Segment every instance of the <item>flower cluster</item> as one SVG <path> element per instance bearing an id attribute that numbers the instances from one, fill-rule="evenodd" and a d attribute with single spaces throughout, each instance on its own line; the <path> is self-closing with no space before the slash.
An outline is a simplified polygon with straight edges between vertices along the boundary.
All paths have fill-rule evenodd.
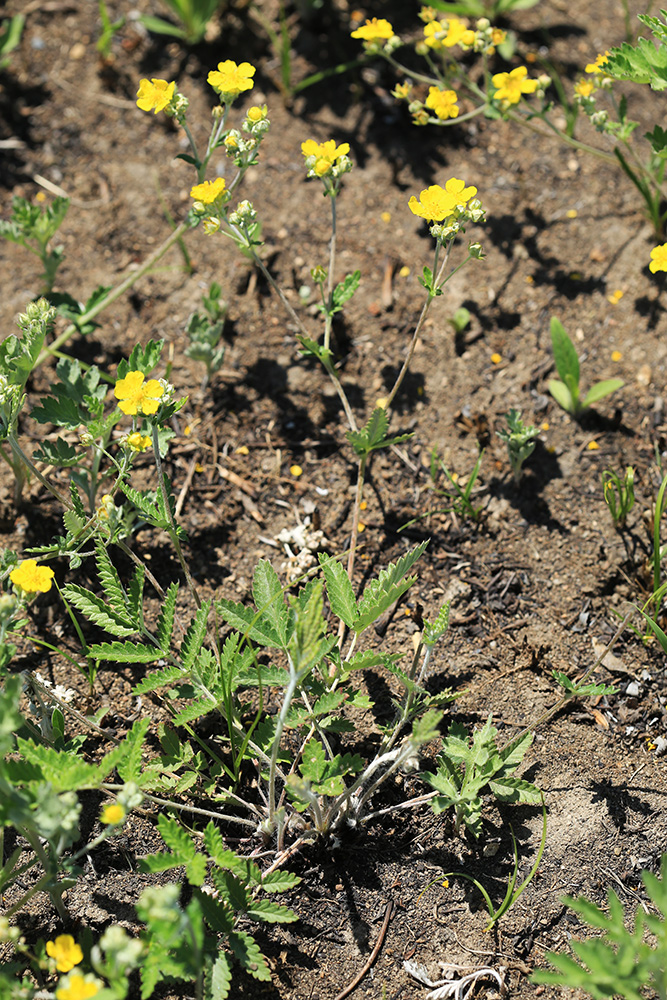
<path id="1" fill-rule="evenodd" d="M 328 140 L 323 143 L 318 143 L 314 140 L 310 139 L 301 143 L 301 150 L 304 157 L 308 178 L 318 177 L 325 182 L 325 193 L 332 193 L 337 190 L 337 183 L 343 175 L 351 170 L 353 165 L 348 155 L 350 148 L 349 143 L 343 143 L 337 146 L 335 140 Z"/>
<path id="2" fill-rule="evenodd" d="M 466 22 L 456 17 L 451 17 L 447 19 L 427 21 L 423 30 L 425 47 L 432 52 L 441 52 L 457 45 L 469 49 L 474 47 L 476 39 L 476 32 L 469 28 Z"/>
<path id="3" fill-rule="evenodd" d="M 412 195 L 409 201 L 409 207 L 413 214 L 425 219 L 430 225 L 431 234 L 442 243 L 452 240 L 457 234 L 465 231 L 464 227 L 467 222 L 481 222 L 484 217 L 484 210 L 479 200 L 475 198 L 478 190 L 473 186 L 466 187 L 464 181 L 452 178 L 446 182 L 444 189 L 441 185 L 433 185 L 421 191 L 419 199 Z"/>
<path id="4" fill-rule="evenodd" d="M 249 107 L 240 129 L 229 129 L 223 141 L 227 154 L 239 168 L 256 164 L 256 154 L 263 137 L 270 127 L 270 122 L 267 116 L 268 110 L 266 105 Z"/>
<path id="5" fill-rule="evenodd" d="M 436 87 L 431 86 L 425 102 L 425 108 L 432 110 L 438 119 L 444 120 L 458 117 L 459 111 L 456 92 L 452 90 L 442 90 Z"/>

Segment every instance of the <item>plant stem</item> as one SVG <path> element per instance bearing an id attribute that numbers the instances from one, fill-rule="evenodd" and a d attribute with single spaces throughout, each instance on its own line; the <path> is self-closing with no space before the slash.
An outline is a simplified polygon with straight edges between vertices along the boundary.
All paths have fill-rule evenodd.
<path id="1" fill-rule="evenodd" d="M 333 318 L 332 312 L 333 308 L 334 269 L 335 265 L 336 243 L 336 193 L 334 192 L 330 197 L 331 202 L 332 222 L 332 232 L 330 244 L 329 266 L 327 280 L 326 298 L 328 307 L 325 316 L 324 347 L 328 352 L 330 345 L 330 337 Z"/>
<path id="2" fill-rule="evenodd" d="M 183 553 L 178 536 L 178 529 L 170 503 L 165 483 L 165 475 L 163 471 L 162 462 L 159 449 L 159 437 L 157 424 L 153 422 L 152 433 L 152 440 L 159 485 L 165 510 L 171 527 L 169 533 L 180 564 L 185 576 L 187 584 L 197 608 L 201 609 L 201 601 L 196 587 Z"/>
<path id="3" fill-rule="evenodd" d="M 118 299 L 154 266 L 174 244 L 180 239 L 190 226 L 188 221 L 183 221 L 178 225 L 161 245 L 146 260 L 137 270 L 132 272 L 104 297 L 79 317 L 76 323 L 71 324 L 47 347 L 42 350 L 35 363 L 33 371 L 47 360 L 51 354 L 58 350 L 83 326 Z"/>
<path id="4" fill-rule="evenodd" d="M 290 675 L 280 712 L 276 725 L 276 730 L 274 734 L 269 773 L 269 801 L 268 805 L 269 813 L 269 822 L 273 823 L 276 806 L 276 788 L 275 790 L 277 759 L 283 730 L 297 686 L 299 677 L 290 656 L 289 659 L 289 667 Z"/>

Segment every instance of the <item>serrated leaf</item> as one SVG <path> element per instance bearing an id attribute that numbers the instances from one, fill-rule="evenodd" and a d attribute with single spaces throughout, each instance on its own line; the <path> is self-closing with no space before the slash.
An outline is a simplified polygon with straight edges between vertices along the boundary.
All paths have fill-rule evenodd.
<path id="1" fill-rule="evenodd" d="M 176 604 L 179 588 L 178 583 L 172 582 L 169 587 L 162 604 L 158 621 L 156 633 L 156 637 L 160 648 L 165 655 L 169 652 L 174 625 L 175 611 Z"/>
<path id="2" fill-rule="evenodd" d="M 91 657 L 108 662 L 125 663 L 153 663 L 162 657 L 162 652 L 154 647 L 132 642 L 97 643 L 89 647 L 89 653 Z"/>
<path id="3" fill-rule="evenodd" d="M 332 611 L 348 628 L 352 628 L 354 622 L 358 616 L 358 609 L 351 582 L 346 571 L 340 562 L 320 552 L 318 558 L 325 579 L 328 598 Z"/>
<path id="4" fill-rule="evenodd" d="M 129 371 L 141 371 L 145 376 L 149 376 L 159 362 L 164 345 L 164 340 L 157 340 L 150 339 L 143 348 L 140 344 L 136 344 L 132 351 L 128 360 L 123 359 L 119 362 L 117 370 L 117 378 L 121 379 L 125 377 Z"/>
<path id="5" fill-rule="evenodd" d="M 49 441 L 43 441 L 40 449 L 33 452 L 33 458 L 38 461 L 58 467 L 65 468 L 72 467 L 78 464 L 79 458 L 76 448 L 71 444 L 65 441 L 61 438 L 57 438 L 55 442 Z"/>
<path id="6" fill-rule="evenodd" d="M 496 797 L 504 802 L 509 802 L 529 804 L 539 804 L 541 800 L 541 791 L 534 784 L 514 776 L 498 776 L 488 782 L 489 786 Z"/>
<path id="7" fill-rule="evenodd" d="M 212 879 L 218 891 L 222 897 L 237 913 L 241 913 L 245 912 L 249 899 L 249 893 L 240 878 L 230 870 L 218 869 L 212 872 Z"/>
<path id="8" fill-rule="evenodd" d="M 207 633 L 207 624 L 210 607 L 210 601 L 204 601 L 191 621 L 181 645 L 180 656 L 184 671 L 188 671 L 192 668 L 199 653 Z"/>
<path id="9" fill-rule="evenodd" d="M 268 967 L 259 947 L 249 934 L 235 930 L 228 938 L 229 946 L 240 965 L 257 980 L 269 982 L 272 978 Z"/>
<path id="10" fill-rule="evenodd" d="M 154 691 L 162 687 L 168 686 L 186 678 L 188 674 L 179 666 L 168 666 L 160 670 L 150 673 L 140 682 L 133 688 L 133 695 L 139 695 Z"/>
<path id="11" fill-rule="evenodd" d="M 219 952 L 212 965 L 206 979 L 206 994 L 207 1000 L 225 1000 L 229 996 L 232 979 L 232 971 L 228 956 L 223 952 Z"/>
<path id="12" fill-rule="evenodd" d="M 281 904 L 265 899 L 252 899 L 249 904 L 246 913 L 249 918 L 259 921 L 269 923 L 289 923 L 294 922 L 298 919 L 296 914 L 290 909 Z"/>
<path id="13" fill-rule="evenodd" d="M 76 584 L 69 584 L 62 588 L 63 597 L 85 615 L 87 619 L 106 631 L 120 638 L 127 637 L 136 633 L 136 628 L 127 615 L 118 613 L 107 607 L 103 600 Z"/>
<path id="14" fill-rule="evenodd" d="M 267 648 L 282 648 L 281 640 L 267 620 L 262 618 L 256 611 L 242 604 L 226 599 L 221 599 L 215 603 L 220 616 L 233 628 L 239 631 L 243 636 L 248 638 L 260 645 Z"/>
<path id="15" fill-rule="evenodd" d="M 386 569 L 381 571 L 377 579 L 369 583 L 365 589 L 359 602 L 359 616 L 353 626 L 355 632 L 360 633 L 391 607 L 396 600 L 411 587 L 417 577 L 405 577 L 411 567 L 423 553 L 428 543 L 427 539 L 395 562 L 391 563 Z"/>
<path id="16" fill-rule="evenodd" d="M 504 749 L 500 751 L 500 757 L 505 768 L 511 768 L 515 769 L 523 760 L 527 751 L 532 744 L 534 737 L 533 731 L 529 731 L 509 743 Z"/>
<path id="17" fill-rule="evenodd" d="M 143 743 L 151 721 L 145 718 L 135 722 L 125 739 L 126 751 L 125 759 L 117 765 L 118 774 L 123 782 L 133 781 L 139 785 L 144 762 Z"/>
<path id="18" fill-rule="evenodd" d="M 294 873 L 282 870 L 276 870 L 262 877 L 261 885 L 263 890 L 268 893 L 277 892 L 283 892 L 293 888 L 301 882 L 301 878 Z"/>
<path id="19" fill-rule="evenodd" d="M 604 73 L 614 79 L 650 85 L 654 91 L 664 91 L 667 87 L 667 45 L 662 43 L 657 46 L 650 40 L 640 37 L 634 46 L 626 42 L 610 50 L 604 65 Z"/>
<path id="20" fill-rule="evenodd" d="M 257 564 L 253 578 L 253 598 L 259 617 L 261 631 L 271 631 L 277 638 L 280 644 L 280 648 L 286 648 L 289 637 L 289 628 L 290 612 L 285 602 L 283 590 L 279 579 L 269 560 L 260 560 Z"/>
<path id="21" fill-rule="evenodd" d="M 449 625 L 449 620 L 450 602 L 446 602 L 442 607 L 433 623 L 424 622 L 423 641 L 425 645 L 430 647 L 434 646 L 447 630 Z"/>
<path id="22" fill-rule="evenodd" d="M 112 563 L 107 548 L 100 540 L 96 538 L 95 551 L 95 559 L 99 578 L 108 601 L 112 608 L 120 613 L 126 613 L 126 597 L 118 573 Z"/>
<path id="23" fill-rule="evenodd" d="M 345 303 L 354 295 L 358 288 L 360 283 L 361 273 L 359 269 L 345 276 L 344 280 L 335 286 L 332 297 L 335 311 L 339 311 Z"/>
<path id="24" fill-rule="evenodd" d="M 201 697 L 192 703 L 178 712 L 174 717 L 174 723 L 179 726 L 187 725 L 196 720 L 204 717 L 217 709 L 218 703 L 214 700 L 205 697 Z"/>

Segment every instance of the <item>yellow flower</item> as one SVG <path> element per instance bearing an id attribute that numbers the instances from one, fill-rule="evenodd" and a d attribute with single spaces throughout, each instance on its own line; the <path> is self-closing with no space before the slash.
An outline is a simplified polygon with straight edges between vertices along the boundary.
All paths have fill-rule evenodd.
<path id="1" fill-rule="evenodd" d="M 655 247 L 651 252 L 651 261 L 649 265 L 649 269 L 652 273 L 656 273 L 658 271 L 667 271 L 667 243 Z"/>
<path id="2" fill-rule="evenodd" d="M 132 451 L 139 452 L 145 451 L 151 444 L 151 438 L 137 431 L 128 435 L 125 443 Z"/>
<path id="3" fill-rule="evenodd" d="M 614 350 L 611 354 L 611 358 L 613 362 L 618 362 L 623 359 L 622 358 L 622 354 L 619 350 Z"/>
<path id="4" fill-rule="evenodd" d="M 502 356 L 498 353 L 493 353 L 490 358 L 491 362 L 495 365 L 500 364 L 502 360 Z"/>
<path id="5" fill-rule="evenodd" d="M 493 45 L 497 46 L 501 44 L 506 40 L 507 34 L 505 30 L 495 27 L 491 27 L 491 40 Z"/>
<path id="6" fill-rule="evenodd" d="M 387 20 L 374 17 L 370 20 L 366 20 L 365 24 L 361 26 L 350 34 L 352 38 L 359 39 L 371 44 L 386 41 L 393 37 L 394 31 L 391 23 Z"/>
<path id="7" fill-rule="evenodd" d="M 457 99 L 457 95 L 455 91 L 451 90 L 441 90 L 437 87 L 431 86 L 425 102 L 425 106 L 434 111 L 438 118 L 444 120 L 458 117 L 459 113 L 459 109 L 456 103 Z"/>
<path id="8" fill-rule="evenodd" d="M 295 464 L 290 467 L 290 474 L 296 478 L 300 477 L 303 473 L 303 469 L 299 465 Z"/>
<path id="9" fill-rule="evenodd" d="M 445 48 L 450 48 L 464 41 L 464 35 L 469 38 L 467 25 L 455 16 L 446 20 L 432 21 L 424 26 L 425 44 L 434 51 L 439 51 Z M 464 44 L 474 44 L 474 32 L 472 32 L 472 43 L 466 40 Z"/>
<path id="10" fill-rule="evenodd" d="M 35 559 L 27 559 L 21 561 L 17 567 L 10 572 L 10 579 L 15 585 L 26 593 L 47 592 L 51 589 L 54 572 L 51 568 L 38 565 Z"/>
<path id="11" fill-rule="evenodd" d="M 115 508 L 112 494 L 106 494 L 101 497 L 99 506 L 96 511 L 97 517 L 101 520 L 108 520 L 111 510 Z"/>
<path id="12" fill-rule="evenodd" d="M 100 820 L 103 824 L 116 826 L 122 823 L 126 815 L 126 811 L 122 805 L 117 803 L 110 803 L 104 806 L 100 814 Z"/>
<path id="13" fill-rule="evenodd" d="M 597 441 L 593 440 L 591 440 L 587 445 L 587 450 L 599 450 L 599 445 Z"/>
<path id="14" fill-rule="evenodd" d="M 81 948 L 70 934 L 56 936 L 55 941 L 48 941 L 46 944 L 46 952 L 51 958 L 55 959 L 56 967 L 59 972 L 67 973 L 83 960 L 83 953 Z"/>
<path id="15" fill-rule="evenodd" d="M 477 193 L 477 189 L 472 186 L 466 188 L 464 182 L 455 178 L 446 181 L 445 189 L 438 185 L 433 185 L 421 192 L 419 202 L 415 196 L 410 197 L 409 207 L 412 213 L 432 222 L 442 221 L 455 212 L 457 206 L 466 204 Z"/>
<path id="16" fill-rule="evenodd" d="M 596 91 L 596 83 L 592 80 L 585 80 L 583 78 L 577 82 L 574 87 L 575 94 L 583 98 L 588 98 Z"/>
<path id="17" fill-rule="evenodd" d="M 595 62 L 587 64 L 585 67 L 585 73 L 597 74 L 601 73 L 605 64 L 608 62 L 609 51 L 607 49 L 604 54 L 599 54 L 596 58 Z"/>
<path id="18" fill-rule="evenodd" d="M 56 1000 L 88 1000 L 98 995 L 104 984 L 98 979 L 91 974 L 84 975 L 79 972 L 75 972 L 61 981 L 55 992 Z"/>
<path id="19" fill-rule="evenodd" d="M 532 93 L 538 88 L 538 81 L 526 79 L 528 71 L 526 67 L 520 66 L 508 73 L 507 72 L 495 74 L 492 78 L 493 87 L 497 88 L 493 98 L 511 104 L 517 104 L 523 95 Z"/>
<path id="20" fill-rule="evenodd" d="M 253 106 L 248 109 L 246 115 L 249 120 L 253 122 L 258 122 L 264 120 L 267 115 L 267 105 L 261 106 Z"/>
<path id="21" fill-rule="evenodd" d="M 307 158 L 316 157 L 312 168 L 317 176 L 322 177 L 328 174 L 338 160 L 349 153 L 350 147 L 348 143 L 343 143 L 337 147 L 334 139 L 319 144 L 313 139 L 304 141 L 301 145 L 302 154 Z"/>
<path id="22" fill-rule="evenodd" d="M 118 406 L 125 415 L 136 415 L 140 413 L 147 415 L 155 414 L 159 406 L 159 399 L 164 395 L 164 388 L 158 380 L 151 379 L 146 382 L 144 374 L 139 371 L 129 371 L 125 377 L 117 382 L 114 389 L 114 395 L 119 401 Z"/>
<path id="23" fill-rule="evenodd" d="M 246 61 L 238 64 L 232 60 L 227 60 L 218 64 L 218 70 L 209 72 L 207 82 L 224 98 L 234 99 L 242 92 L 252 89 L 254 85 L 252 78 L 255 74 L 256 68 Z"/>
<path id="24" fill-rule="evenodd" d="M 165 109 L 171 101 L 174 94 L 176 85 L 175 82 L 169 82 L 159 79 L 141 79 L 136 104 L 140 109 L 148 112 L 153 110 L 155 114 Z"/>
<path id="25" fill-rule="evenodd" d="M 190 195 L 195 200 L 207 205 L 213 204 L 224 192 L 227 184 L 223 178 L 218 177 L 213 181 L 205 181 L 191 188 Z"/>

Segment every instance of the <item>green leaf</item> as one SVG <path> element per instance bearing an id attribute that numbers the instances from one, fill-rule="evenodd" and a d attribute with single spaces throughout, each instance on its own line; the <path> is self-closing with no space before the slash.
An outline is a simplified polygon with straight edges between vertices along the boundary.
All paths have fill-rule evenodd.
<path id="1" fill-rule="evenodd" d="M 235 931 L 229 935 L 228 944 L 235 957 L 244 970 L 258 980 L 267 982 L 271 982 L 271 973 L 257 944 L 249 934 L 239 931 Z"/>
<path id="2" fill-rule="evenodd" d="M 188 671 L 192 668 L 206 638 L 208 617 L 210 609 L 210 601 L 204 601 L 191 621 L 180 648 L 180 657 L 184 671 Z"/>
<path id="3" fill-rule="evenodd" d="M 657 46 L 650 40 L 640 37 L 635 46 L 625 42 L 611 49 L 604 65 L 604 73 L 615 79 L 650 85 L 654 91 L 664 91 L 667 87 L 667 45 L 661 43 Z"/>
<path id="4" fill-rule="evenodd" d="M 69 584 L 62 588 L 63 597 L 92 622 L 113 635 L 122 638 L 135 634 L 137 630 L 127 615 L 117 613 L 106 605 L 104 601 L 83 588 L 75 584 Z"/>
<path id="5" fill-rule="evenodd" d="M 579 361 L 577 353 L 571 340 L 560 322 L 555 316 L 551 318 L 551 337 L 554 359 L 559 376 L 566 383 L 569 374 L 578 386 L 580 376 Z"/>
<path id="6" fill-rule="evenodd" d="M 301 882 L 301 878 L 293 873 L 288 871 L 276 870 L 262 877 L 261 885 L 263 890 L 268 893 L 277 892 L 283 892 L 292 889 Z"/>
<path id="7" fill-rule="evenodd" d="M 162 651 L 154 647 L 132 642 L 96 643 L 89 647 L 89 654 L 92 658 L 114 663 L 151 663 L 157 661 L 163 656 Z"/>
<path id="8" fill-rule="evenodd" d="M 207 992 L 206 996 L 212 1000 L 225 1000 L 229 996 L 232 979 L 232 971 L 229 959 L 225 952 L 219 952 L 214 961 L 206 980 Z"/>
<path id="9" fill-rule="evenodd" d="M 165 341 L 150 339 L 144 347 L 139 344 L 135 345 L 128 360 L 122 359 L 119 363 L 117 369 L 117 380 L 124 379 L 129 371 L 141 371 L 145 376 L 149 376 L 160 360 Z"/>
<path id="10" fill-rule="evenodd" d="M 259 921 L 269 923 L 288 923 L 295 922 L 298 918 L 296 914 L 290 909 L 282 905 L 271 900 L 261 899 L 251 899 L 247 908 L 246 913 L 249 918 Z"/>
<path id="11" fill-rule="evenodd" d="M 227 599 L 220 599 L 216 604 L 219 614 L 232 628 L 236 629 L 244 636 L 264 647 L 271 648 L 283 648 L 281 639 L 275 632 L 269 620 L 263 617 L 257 612 L 240 603 L 234 602 Z"/>
<path id="12" fill-rule="evenodd" d="M 422 555 L 428 543 L 427 539 L 395 562 L 379 573 L 378 579 L 370 582 L 365 589 L 359 602 L 359 616 L 352 627 L 358 634 L 374 622 L 402 596 L 416 580 L 415 576 L 410 577 L 406 576 L 412 566 Z"/>
<path id="13" fill-rule="evenodd" d="M 187 673 L 179 666 L 168 666 L 158 671 L 153 672 L 149 674 L 133 688 L 133 695 L 140 695 L 157 690 L 162 687 L 168 686 L 187 678 Z"/>
<path id="14" fill-rule="evenodd" d="M 201 697 L 193 702 L 188 706 L 184 708 L 176 714 L 173 721 L 177 725 L 182 726 L 204 717 L 214 711 L 218 708 L 218 702 L 206 697 Z"/>
<path id="15" fill-rule="evenodd" d="M 325 580 L 328 598 L 332 611 L 348 628 L 352 628 L 354 623 L 358 616 L 358 610 L 351 582 L 346 571 L 340 562 L 320 552 L 318 556 Z"/>
<path id="16" fill-rule="evenodd" d="M 260 560 L 256 567 L 253 578 L 253 599 L 262 624 L 266 623 L 265 632 L 270 630 L 277 636 L 281 648 L 286 648 L 289 637 L 290 630 L 289 626 L 290 616 L 289 610 L 285 602 L 283 590 L 279 579 L 269 560 Z"/>
<path id="17" fill-rule="evenodd" d="M 624 386 L 624 381 L 620 379 L 608 379 L 595 384 L 589 390 L 582 404 L 586 407 L 618 390 Z"/>
<path id="18" fill-rule="evenodd" d="M 653 131 L 645 133 L 644 136 L 650 143 L 655 153 L 663 157 L 667 156 L 667 131 L 658 125 L 655 125 Z"/>
<path id="19" fill-rule="evenodd" d="M 512 776 L 501 776 L 489 781 L 489 786 L 496 797 L 500 800 L 506 802 L 530 804 L 538 805 L 541 801 L 541 793 L 539 788 L 528 781 Z"/>
<path id="20" fill-rule="evenodd" d="M 559 405 L 567 412 L 573 415 L 575 410 L 574 403 L 570 391 L 564 383 L 557 380 L 549 380 L 548 385 L 548 389 L 550 393 Z"/>
<path id="21" fill-rule="evenodd" d="M 169 587 L 162 604 L 158 621 L 156 633 L 156 637 L 161 650 L 165 655 L 169 652 L 174 625 L 175 609 L 179 588 L 178 583 L 172 582 Z"/>
<path id="22" fill-rule="evenodd" d="M 117 770 L 122 781 L 127 782 L 133 781 L 139 785 L 144 762 L 144 751 L 143 744 L 151 719 L 145 718 L 135 722 L 122 744 L 125 748 L 125 756 L 123 761 L 117 765 Z"/>
<path id="23" fill-rule="evenodd" d="M 112 563 L 107 548 L 100 540 L 96 538 L 95 549 L 95 557 L 98 575 L 108 602 L 114 610 L 121 614 L 126 613 L 126 596 L 119 577 L 118 573 Z"/>
<path id="24" fill-rule="evenodd" d="M 449 620 L 450 602 L 446 602 L 442 607 L 433 623 L 424 622 L 423 639 L 424 644 L 429 647 L 433 647 L 447 630 L 449 625 Z"/>
<path id="25" fill-rule="evenodd" d="M 41 447 L 33 452 L 33 458 L 38 461 L 58 467 L 63 468 L 73 467 L 79 463 L 79 457 L 76 448 L 71 444 L 65 441 L 61 438 L 57 438 L 55 442 L 47 441 L 43 441 Z"/>
<path id="26" fill-rule="evenodd" d="M 333 298 L 334 312 L 339 311 L 345 303 L 354 295 L 358 288 L 360 283 L 361 273 L 359 269 L 347 275 L 343 281 L 335 286 L 333 293 Z"/>

